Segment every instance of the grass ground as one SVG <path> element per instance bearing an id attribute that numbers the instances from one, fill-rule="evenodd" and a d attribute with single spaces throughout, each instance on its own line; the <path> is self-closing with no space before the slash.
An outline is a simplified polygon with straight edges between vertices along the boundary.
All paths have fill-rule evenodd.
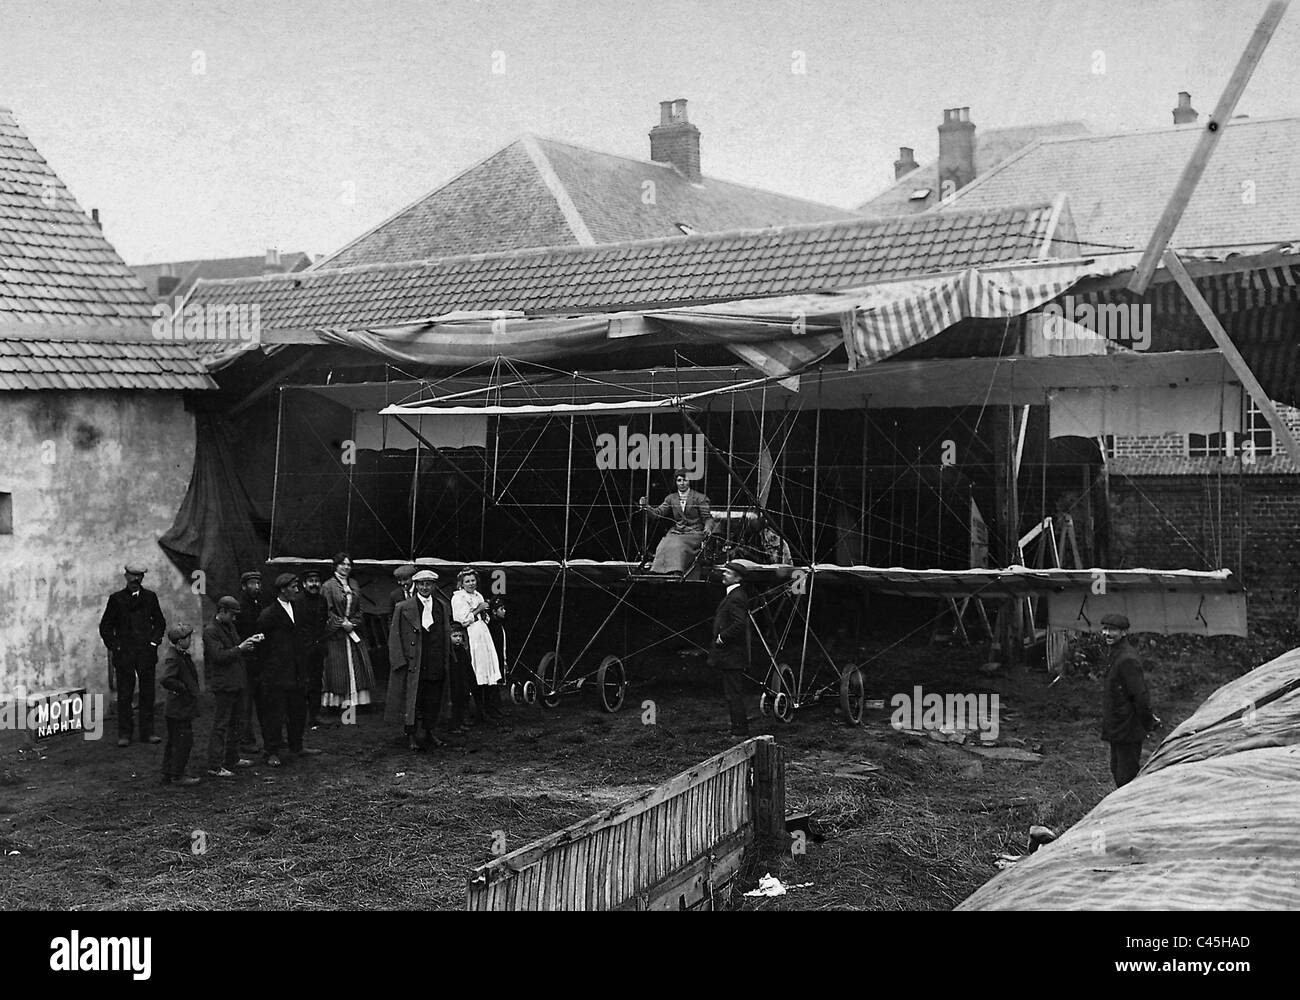
<path id="1" fill-rule="evenodd" d="M 495 837 L 512 849 L 652 786 L 731 745 L 716 674 L 671 655 L 637 672 L 623 712 L 607 716 L 582 692 L 552 710 L 513 706 L 508 729 L 478 727 L 456 746 L 418 756 L 396 746 L 377 712 L 309 734 L 325 753 L 272 770 L 261 765 L 225 783 L 210 779 L 191 789 L 168 789 L 157 783 L 162 747 L 63 737 L 27 749 L 11 741 L 0 747 L 0 903 L 6 909 L 259 909 L 460 908 L 468 870 L 490 858 Z M 998 853 L 1022 854 L 1029 825 L 1069 826 L 1111 789 L 1105 747 L 1097 738 L 1101 682 L 1080 674 L 1051 685 L 1041 669 L 982 674 L 975 651 L 918 644 L 894 647 L 871 662 L 867 695 L 886 702 L 857 728 L 844 727 L 830 700 L 802 709 L 789 726 L 761 719 L 754 732 L 773 732 L 787 751 L 787 806 L 813 816 L 807 853 L 754 862 L 734 889 L 747 890 L 765 870 L 806 887 L 772 899 L 747 899 L 733 891 L 731 906 L 748 909 L 949 909 L 993 875 Z M 1167 733 L 1218 685 L 1295 644 L 1293 635 L 1272 635 L 1249 640 L 1166 639 L 1146 648 L 1148 676 Z M 1041 759 L 1027 763 L 981 758 L 962 747 L 899 733 L 889 726 L 889 698 L 920 684 L 925 691 L 999 694 L 1001 744 L 1040 753 Z M 877 766 L 863 778 L 835 777 L 846 765 L 866 761 Z M 655 701 L 656 725 L 643 725 L 639 705 Z M 199 719 L 196 746 L 206 745 L 206 719 Z M 202 774 L 202 756 L 196 752 L 190 771 Z"/>

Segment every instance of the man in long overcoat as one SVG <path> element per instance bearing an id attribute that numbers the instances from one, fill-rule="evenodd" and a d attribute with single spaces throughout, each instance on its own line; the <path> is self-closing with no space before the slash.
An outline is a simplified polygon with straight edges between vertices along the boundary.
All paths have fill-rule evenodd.
<path id="1" fill-rule="evenodd" d="M 744 701 L 744 685 L 750 661 L 751 628 L 748 597 L 741 583 L 744 566 L 733 560 L 724 566 L 722 574 L 727 590 L 715 613 L 709 659 L 711 664 L 721 670 L 724 694 L 730 717 L 730 736 L 744 738 L 749 736 L 748 721 Z"/>
<path id="2" fill-rule="evenodd" d="M 1110 743 L 1110 768 L 1117 787 L 1121 787 L 1136 777 L 1139 769 L 1142 744 L 1147 734 L 1160 726 L 1161 722 L 1151 709 L 1148 691 L 1139 657 L 1128 637 L 1129 619 L 1121 614 L 1108 614 L 1102 618 L 1102 636 L 1109 649 L 1109 666 L 1104 682 L 1101 738 Z"/>
<path id="3" fill-rule="evenodd" d="M 395 606 L 389 634 L 388 646 L 391 668 L 385 711 L 385 722 L 402 725 L 409 749 L 419 752 L 422 748 L 416 739 L 417 723 L 424 731 L 427 745 L 441 746 L 443 742 L 433 735 L 443 696 L 443 691 L 451 660 L 451 603 L 435 589 L 437 574 L 426 568 L 413 575 L 414 595 Z"/>
<path id="4" fill-rule="evenodd" d="M 297 577 L 291 573 L 282 573 L 274 580 L 276 597 L 258 615 L 257 630 L 266 637 L 258 646 L 262 688 L 260 714 L 263 725 L 263 738 L 269 767 L 280 766 L 286 728 L 288 749 L 296 755 L 316 755 L 320 750 L 304 748 L 303 741 L 307 709 L 306 701 L 307 663 L 306 646 L 309 627 L 292 602 L 298 590 Z"/>
<path id="5" fill-rule="evenodd" d="M 156 594 L 141 585 L 146 568 L 136 564 L 124 566 L 125 587 L 110 595 L 99 625 L 100 635 L 110 653 L 115 674 L 119 736 L 118 747 L 129 745 L 133 727 L 132 697 L 139 681 L 139 735 L 141 742 L 158 743 L 162 740 L 154 734 L 155 678 L 160 644 L 165 634 L 166 624 Z"/>

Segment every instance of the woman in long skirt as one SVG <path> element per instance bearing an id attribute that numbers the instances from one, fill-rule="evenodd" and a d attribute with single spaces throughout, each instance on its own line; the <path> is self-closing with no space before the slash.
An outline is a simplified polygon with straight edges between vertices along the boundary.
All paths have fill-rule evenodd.
<path id="1" fill-rule="evenodd" d="M 481 712 L 495 718 L 500 714 L 489 695 L 492 687 L 501 680 L 500 663 L 492 636 L 486 621 L 490 613 L 488 602 L 477 590 L 477 575 L 473 569 L 466 567 L 458 575 L 458 589 L 452 594 L 451 607 L 453 621 L 465 626 L 471 661 L 478 690 L 476 697 Z"/>
<path id="2" fill-rule="evenodd" d="M 338 553 L 333 558 L 334 574 L 321 588 L 327 610 L 326 643 L 322 705 L 326 707 L 346 707 L 369 704 L 375 676 L 361 631 L 360 588 L 350 577 L 352 562 L 347 553 Z"/>

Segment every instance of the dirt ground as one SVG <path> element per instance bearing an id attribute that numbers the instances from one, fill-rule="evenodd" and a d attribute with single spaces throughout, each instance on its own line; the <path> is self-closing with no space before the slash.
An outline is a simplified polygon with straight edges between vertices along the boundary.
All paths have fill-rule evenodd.
<path id="1" fill-rule="evenodd" d="M 10 738 L 0 748 L 0 905 L 7 909 L 453 909 L 463 907 L 467 871 L 490 858 L 495 837 L 513 849 L 666 779 L 731 745 L 717 676 L 694 658 L 666 654 L 634 673 L 625 708 L 615 716 L 601 712 L 590 689 L 565 699 L 557 709 L 512 706 L 507 728 L 479 727 L 447 749 L 417 755 L 395 745 L 378 708 L 359 716 L 356 726 L 327 726 L 308 735 L 326 753 L 272 770 L 261 764 L 228 782 L 209 779 L 191 789 L 167 789 L 158 782 L 162 745 L 116 748 L 112 718 L 99 742 L 64 736 L 26 748 Z M 730 906 L 747 909 L 950 909 L 995 874 L 998 854 L 1023 854 L 1029 826 L 1068 827 L 1111 790 L 1105 747 L 1097 737 L 1101 682 L 1080 671 L 1052 685 L 1041 667 L 983 674 L 979 650 L 929 645 L 920 639 L 899 645 L 877 640 L 855 654 L 867 662 L 867 697 L 885 701 L 855 729 L 842 724 L 834 698 L 801 709 L 789 725 L 759 718 L 754 733 L 774 733 L 787 753 L 787 807 L 813 816 L 806 854 L 754 861 L 733 887 Z M 1298 643 L 1294 634 L 1269 634 L 1248 640 L 1141 637 L 1156 706 L 1168 733 L 1217 686 Z M 1041 756 L 1027 761 L 988 759 L 962 746 L 896 732 L 890 725 L 889 699 L 920 685 L 926 692 L 999 694 L 999 745 Z M 767 870 L 789 883 L 812 883 L 779 898 L 748 899 L 741 896 Z M 641 704 L 655 702 L 656 725 L 643 725 Z M 207 718 L 196 722 L 196 747 L 206 745 Z M 202 754 L 195 752 L 190 772 L 202 775 Z"/>

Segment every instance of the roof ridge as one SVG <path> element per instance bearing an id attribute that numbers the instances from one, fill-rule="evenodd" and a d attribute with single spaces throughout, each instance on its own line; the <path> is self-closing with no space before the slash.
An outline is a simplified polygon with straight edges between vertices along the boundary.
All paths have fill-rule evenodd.
<path id="1" fill-rule="evenodd" d="M 946 220 L 955 216 L 987 217 L 1020 211 L 1052 211 L 1053 201 L 1042 201 L 1003 206 L 992 209 L 969 209 L 962 211 L 938 213 L 912 213 L 880 218 L 857 216 L 827 221 L 760 228 L 696 234 L 689 236 L 664 237 L 609 243 L 536 247 L 393 262 L 370 263 L 327 269 L 318 273 L 333 275 L 424 267 L 481 260 L 506 260 L 534 256 L 584 254 L 595 252 L 608 252 L 656 245 L 697 243 L 743 237 L 776 236 L 846 227 L 880 228 L 900 223 L 930 224 L 939 216 Z M 200 278 L 193 288 L 257 281 L 300 281 L 319 272 L 308 269 L 303 271 L 238 278 L 212 279 Z"/>
<path id="2" fill-rule="evenodd" d="M 1110 139 L 1118 139 L 1157 134 L 1190 131 L 1203 131 L 1206 127 L 1205 122 L 1198 121 L 1176 125 L 1152 126 L 1130 129 L 1120 129 L 1109 132 L 1075 136 L 1043 137 L 1040 141 L 1047 143 L 1060 143 Z M 1225 128 L 1235 128 L 1248 125 L 1275 123 L 1281 121 L 1300 120 L 1300 113 L 1295 112 L 1275 115 L 1234 117 L 1226 123 Z M 1206 115 L 1206 122 L 1210 121 L 1210 116 Z"/>
<path id="3" fill-rule="evenodd" d="M 518 136 L 459 172 L 447 180 L 422 194 L 343 246 L 323 257 L 304 270 L 310 273 L 319 270 L 341 270 L 322 267 L 327 263 L 353 247 L 413 208 L 435 195 L 511 147 L 522 142 L 523 136 Z"/>
<path id="4" fill-rule="evenodd" d="M 852 213 L 853 209 L 817 201 L 764 188 L 725 179 L 705 174 L 701 179 L 710 183 L 764 194 L 821 208 Z M 685 178 L 676 165 L 597 149 L 577 143 L 552 137 L 530 134 L 535 140 L 554 143 L 587 152 L 671 171 Z"/>
<path id="5" fill-rule="evenodd" d="M 576 205 L 535 136 L 526 133 L 519 141 L 539 175 L 544 185 L 555 200 L 559 211 L 578 245 L 595 245 L 596 241 Z"/>
<path id="6" fill-rule="evenodd" d="M 971 192 L 979 189 L 986 183 L 1041 146 L 1050 145 L 1062 145 L 1067 143 L 1134 138 L 1150 135 L 1180 132 L 1201 131 L 1206 127 L 1198 122 L 1188 124 L 1136 130 L 1076 136 L 1040 137 L 1004 159 L 954 193 L 949 201 L 937 204 L 923 214 L 940 211 L 946 206 L 951 206 L 959 202 Z M 1284 121 L 1300 120 L 1300 114 L 1284 115 L 1230 120 L 1225 128 L 1235 128 L 1249 124 L 1266 124 Z"/>

